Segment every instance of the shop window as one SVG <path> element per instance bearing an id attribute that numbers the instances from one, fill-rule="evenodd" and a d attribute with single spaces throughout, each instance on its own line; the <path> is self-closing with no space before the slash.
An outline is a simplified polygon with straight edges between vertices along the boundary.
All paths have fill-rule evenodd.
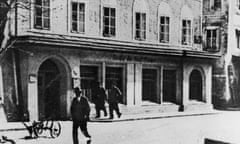
<path id="1" fill-rule="evenodd" d="M 81 88 L 84 95 L 88 98 L 91 103 L 92 101 L 92 89 L 94 88 L 94 84 L 98 81 L 98 67 L 96 66 L 80 66 L 80 70 L 81 84 Z"/>
<path id="2" fill-rule="evenodd" d="M 135 17 L 135 25 L 136 23 L 135 28 L 135 39 L 138 40 L 146 40 L 146 13 L 136 12 Z"/>
<path id="3" fill-rule="evenodd" d="M 159 41 L 162 43 L 169 43 L 169 30 L 170 18 L 167 16 L 162 16 L 161 15 L 160 20 L 159 24 L 160 22 L 159 35 Z"/>
<path id="4" fill-rule="evenodd" d="M 115 8 L 104 7 L 103 10 L 103 36 L 106 37 L 114 37 L 116 34 L 116 12 Z"/>
<path id="5" fill-rule="evenodd" d="M 35 0 L 34 11 L 34 28 L 39 29 L 50 29 L 50 1 L 48 0 Z"/>
<path id="6" fill-rule="evenodd" d="M 76 33 L 84 33 L 85 31 L 85 10 L 86 12 L 85 7 L 85 3 L 82 3 L 72 2 L 71 7 L 72 12 L 71 23 L 71 32 Z"/>
<path id="7" fill-rule="evenodd" d="M 191 39 L 192 35 L 191 20 L 184 20 L 186 19 L 182 20 L 182 44 L 185 45 L 191 45 L 192 37 Z"/>

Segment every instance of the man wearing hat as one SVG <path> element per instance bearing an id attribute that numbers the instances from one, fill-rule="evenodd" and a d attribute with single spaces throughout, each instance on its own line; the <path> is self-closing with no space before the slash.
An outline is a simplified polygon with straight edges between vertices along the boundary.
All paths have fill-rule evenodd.
<path id="1" fill-rule="evenodd" d="M 73 127 L 72 131 L 73 139 L 73 144 L 79 144 L 78 139 L 78 128 L 80 127 L 81 130 L 85 137 L 89 138 L 90 139 L 91 137 L 88 132 L 87 127 L 87 121 L 89 121 L 90 106 L 89 105 L 87 98 L 83 96 L 81 91 L 77 86 L 75 89 L 74 87 L 75 96 L 76 96 L 73 100 L 71 104 L 71 114 L 73 122 Z"/>

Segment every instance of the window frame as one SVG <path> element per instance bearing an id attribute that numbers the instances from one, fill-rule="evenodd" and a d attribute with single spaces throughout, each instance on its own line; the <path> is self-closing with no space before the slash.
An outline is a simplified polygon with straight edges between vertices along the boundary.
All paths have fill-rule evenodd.
<path id="1" fill-rule="evenodd" d="M 67 13 L 68 11 L 67 18 L 68 16 L 67 21 L 67 31 L 68 35 L 77 36 L 83 36 L 88 35 L 88 25 L 87 25 L 89 21 L 88 17 L 89 15 L 89 0 L 68 0 L 68 4 L 67 9 L 68 7 Z M 84 26 L 85 32 L 83 33 L 78 33 L 70 31 L 72 30 L 72 20 L 71 22 L 72 16 L 72 12 L 71 7 L 72 2 L 83 3 L 85 4 L 85 20 L 84 18 L 85 24 L 85 28 Z"/>
<path id="2" fill-rule="evenodd" d="M 215 50 L 219 49 L 219 42 L 218 29 L 217 28 L 213 28 L 211 29 L 206 29 L 206 48 L 209 49 Z M 208 36 L 208 32 L 210 32 L 210 37 L 209 39 Z M 209 46 L 208 42 L 210 38 L 210 45 L 211 46 Z M 215 40 L 214 39 L 213 35 L 214 37 L 214 35 L 214 31 L 215 33 Z M 215 45 L 212 43 L 215 41 Z"/>
<path id="3" fill-rule="evenodd" d="M 50 30 L 51 26 L 51 1 L 49 0 L 40 0 L 38 1 L 41 1 L 41 5 L 37 5 L 37 2 L 38 0 L 35 0 L 33 2 L 33 27 L 34 29 L 43 30 Z M 37 13 L 37 8 L 40 9 L 41 9 L 41 16 L 38 16 Z M 48 16 L 44 16 L 44 9 L 47 9 L 48 11 Z M 38 17 L 40 17 L 41 21 L 41 25 L 38 25 L 37 22 Z M 45 21 L 47 21 L 48 19 L 48 26 L 45 27 Z M 44 2 L 47 1 L 47 4 L 49 5 L 45 6 L 44 7 Z"/>
<path id="4" fill-rule="evenodd" d="M 108 5 L 104 5 L 103 7 L 102 5 L 102 27 L 101 25 L 102 29 L 102 36 L 104 37 L 113 38 L 111 37 L 116 37 L 117 33 L 117 9 L 114 7 Z M 106 15 L 105 17 L 105 10 L 108 9 L 109 9 L 108 16 Z M 114 14 L 116 14 L 114 16 L 110 15 L 112 14 L 111 10 L 114 10 Z M 108 33 L 105 33 L 105 28 L 108 27 Z M 106 19 L 110 20 L 108 21 L 108 25 L 104 23 L 106 22 L 105 21 Z M 112 19 L 114 19 L 114 26 L 110 25 L 112 24 Z M 111 32 L 113 31 L 111 31 L 113 28 L 114 32 L 113 35 Z"/>
<path id="5" fill-rule="evenodd" d="M 71 33 L 76 33 L 85 34 L 86 30 L 86 4 L 85 2 L 77 1 L 71 1 L 70 4 L 71 9 L 70 7 L 71 14 L 70 21 L 70 29 Z M 77 5 L 77 11 L 76 9 L 77 17 L 77 21 L 76 19 L 77 26 L 77 30 L 73 30 L 73 3 L 76 3 Z M 84 10 L 82 13 L 80 10 L 80 5 L 83 4 L 84 6 Z M 80 23 L 83 24 L 83 31 L 79 31 L 81 30 L 80 25 Z M 83 21 L 81 21 L 80 16 L 81 15 L 83 14 Z"/>
<path id="6" fill-rule="evenodd" d="M 193 23 L 192 19 L 186 18 L 182 18 L 181 23 L 181 45 L 191 46 L 193 43 L 193 37 L 192 39 L 193 34 L 192 21 Z M 190 22 L 189 27 L 190 25 L 190 28 L 186 27 L 188 26 L 187 24 L 184 28 L 183 24 L 184 26 L 184 21 L 189 22 Z M 184 43 L 183 39 L 185 35 L 187 41 L 185 42 Z M 186 30 L 186 34 L 184 34 L 184 30 Z M 189 34 L 191 35 L 188 35 Z"/>
<path id="7" fill-rule="evenodd" d="M 240 30 L 236 29 L 236 48 L 239 49 L 240 49 Z"/>
<path id="8" fill-rule="evenodd" d="M 135 15 L 135 19 L 134 34 L 134 39 L 140 41 L 146 41 L 147 37 L 147 13 L 145 12 L 136 11 L 134 14 Z M 137 18 L 137 14 L 139 14 L 140 20 L 139 18 L 140 24 L 139 22 L 139 27 L 137 30 L 137 22 L 138 22 Z M 137 31 L 139 31 L 139 39 L 137 36 Z M 143 22 L 142 23 L 143 17 L 143 16 L 145 17 L 145 21 Z"/>
<path id="9" fill-rule="evenodd" d="M 170 43 L 170 33 L 171 21 L 171 17 L 167 15 L 160 15 L 159 17 L 158 24 L 159 22 L 158 27 L 158 41 L 161 43 L 166 43 L 164 44 Z M 163 17 L 165 22 L 167 17 L 168 19 L 168 23 L 164 22 L 164 24 L 161 23 L 161 20 Z M 163 41 L 161 38 L 161 32 L 163 35 Z M 162 30 L 161 27 L 163 27 L 164 31 L 162 33 L 161 30 Z M 168 27 L 168 31 L 166 33 L 165 29 L 166 31 L 166 27 Z M 166 39 L 166 35 L 167 36 L 168 36 L 166 41 L 165 37 Z"/>

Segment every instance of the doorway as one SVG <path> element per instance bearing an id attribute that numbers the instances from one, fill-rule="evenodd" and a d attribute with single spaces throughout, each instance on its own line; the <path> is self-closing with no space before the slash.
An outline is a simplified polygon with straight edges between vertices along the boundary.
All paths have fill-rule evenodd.
<path id="1" fill-rule="evenodd" d="M 143 74 L 142 83 L 143 86 L 142 91 L 142 100 L 146 102 L 154 103 L 158 103 L 157 90 L 157 70 L 155 69 L 143 69 L 143 71 L 142 76 Z"/>
<path id="2" fill-rule="evenodd" d="M 66 71 L 63 70 L 63 68 L 59 69 L 59 63 L 56 62 L 56 60 L 50 59 L 48 59 L 41 64 L 38 73 L 38 114 L 39 120 L 44 120 L 48 119 L 57 120 L 61 119 L 65 114 L 66 116 L 66 111 L 65 109 L 66 105 L 64 104 L 66 100 L 66 90 L 67 88 Z"/>
<path id="3" fill-rule="evenodd" d="M 81 84 L 81 88 L 84 96 L 88 97 L 88 98 L 90 102 L 94 102 L 92 100 L 92 91 L 94 87 L 94 86 L 98 80 L 98 67 L 96 66 L 80 66 L 80 70 Z"/>
<path id="4" fill-rule="evenodd" d="M 123 85 L 123 68 L 119 67 L 106 67 L 106 88 L 108 91 L 111 87 L 112 82 L 113 83 L 117 84 L 116 85 L 120 90 L 122 94 L 120 100 L 119 98 L 120 102 L 120 103 L 125 104 L 126 102 L 126 100 L 124 96 Z"/>
<path id="5" fill-rule="evenodd" d="M 196 70 L 194 70 L 191 72 L 190 79 L 190 100 L 202 101 L 203 99 L 202 93 L 203 89 L 202 81 L 203 81 L 200 71 Z"/>
<path id="6" fill-rule="evenodd" d="M 176 70 L 163 70 L 163 102 L 177 103 L 176 102 Z"/>

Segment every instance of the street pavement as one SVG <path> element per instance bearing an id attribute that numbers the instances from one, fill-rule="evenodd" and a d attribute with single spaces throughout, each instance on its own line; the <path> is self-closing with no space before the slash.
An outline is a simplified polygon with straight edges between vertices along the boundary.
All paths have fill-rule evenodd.
<path id="1" fill-rule="evenodd" d="M 219 141 L 224 142 L 227 144 L 240 144 L 240 111 L 223 111 L 214 114 L 202 115 L 193 115 L 177 117 L 161 117 L 153 119 L 130 120 L 124 121 L 115 121 L 111 122 L 103 121 L 99 121 L 89 122 L 88 126 L 89 132 L 92 136 L 92 140 L 88 144 L 207 144 L 206 139 L 214 141 Z M 72 144 L 72 134 L 71 136 L 72 125 L 71 121 L 61 121 L 62 128 L 62 132 L 60 136 L 54 139 L 52 137 L 51 139 L 48 131 L 44 132 L 43 135 L 38 138 L 34 139 L 25 139 L 23 138 L 29 134 L 26 130 L 22 130 L 0 131 L 0 136 L 3 135 L 7 136 L 9 138 L 14 139 L 17 144 Z M 86 140 L 80 131 L 79 134 L 80 144 L 87 144 Z M 215 144 L 220 144 L 219 142 Z"/>

